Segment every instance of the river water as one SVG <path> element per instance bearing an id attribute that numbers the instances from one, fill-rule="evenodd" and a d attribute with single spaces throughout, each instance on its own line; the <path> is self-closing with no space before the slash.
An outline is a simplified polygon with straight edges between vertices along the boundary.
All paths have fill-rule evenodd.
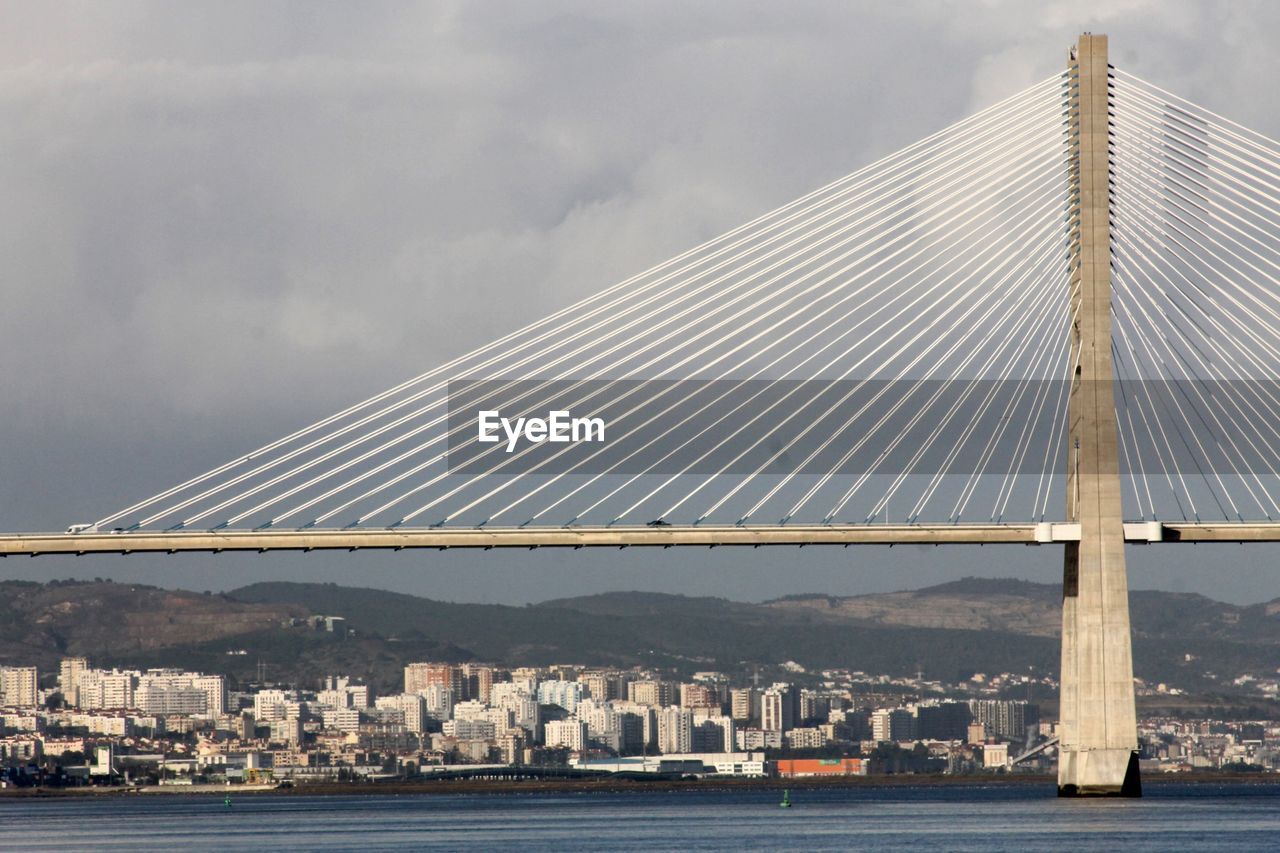
<path id="1" fill-rule="evenodd" d="M 1100 849 L 1149 850 L 1280 850 L 1280 785 L 1150 784 L 1141 800 L 1060 800 L 1042 786 L 968 786 L 829 789 L 792 792 L 793 808 L 779 809 L 777 791 L 732 792 L 703 790 L 670 792 L 329 796 L 240 795 L 227 808 L 221 795 L 158 795 L 87 797 L 40 800 L 0 798 L 0 848 L 7 850 L 63 849 L 373 850 L 388 849 L 579 850 L 880 849 L 1015 851 Z"/>

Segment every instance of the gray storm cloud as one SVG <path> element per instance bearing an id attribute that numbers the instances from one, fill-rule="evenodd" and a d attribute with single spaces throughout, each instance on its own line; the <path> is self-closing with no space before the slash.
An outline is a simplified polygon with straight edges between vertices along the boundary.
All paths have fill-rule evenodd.
<path id="1" fill-rule="evenodd" d="M 1280 8 L 1268 2 L 992 2 L 975 3 L 203 3 L 0 3 L 0 253 L 5 307 L 0 312 L 0 384 L 6 399 L 1 429 L 0 528 L 53 529 L 103 514 L 492 339 L 837 177 L 1062 68 L 1067 47 L 1081 29 L 1111 33 L 1114 62 L 1264 133 L 1280 136 L 1275 97 Z M 498 588 L 488 561 L 479 580 L 444 589 L 458 597 L 536 597 L 527 584 Z M 739 598 L 780 593 L 764 560 L 735 575 Z M 972 572 L 1019 573 L 1014 555 L 967 554 L 957 561 Z M 839 557 L 816 567 L 813 587 L 849 583 Z M 665 567 L 652 575 L 655 588 L 684 588 Z M 1256 600 L 1256 583 L 1242 576 L 1234 597 Z M 50 562 L 43 572 L 102 572 Z M 889 587 L 935 575 L 898 572 Z M 676 559 L 685 568 L 707 558 L 691 554 Z"/>

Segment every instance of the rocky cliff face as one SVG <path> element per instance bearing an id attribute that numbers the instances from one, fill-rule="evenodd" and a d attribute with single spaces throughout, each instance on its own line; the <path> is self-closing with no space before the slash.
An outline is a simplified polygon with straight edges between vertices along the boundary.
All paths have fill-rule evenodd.
<path id="1" fill-rule="evenodd" d="M 999 631 L 1042 637 L 1056 637 L 1061 629 L 1061 608 L 1052 602 L 1006 593 L 940 593 L 932 591 L 912 591 L 839 598 L 821 596 L 789 598 L 768 603 L 769 607 L 785 611 L 807 611 L 824 618 L 863 624 L 924 628 L 945 628 L 963 630 Z"/>

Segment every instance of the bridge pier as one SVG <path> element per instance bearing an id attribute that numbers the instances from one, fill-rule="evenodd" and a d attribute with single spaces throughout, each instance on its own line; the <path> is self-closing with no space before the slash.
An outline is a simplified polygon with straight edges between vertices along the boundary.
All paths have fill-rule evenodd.
<path id="1" fill-rule="evenodd" d="M 1108 71 L 1107 36 L 1084 34 L 1072 54 L 1070 68 L 1075 89 L 1071 101 L 1073 177 L 1077 193 L 1072 243 L 1077 262 L 1073 280 L 1075 378 L 1070 392 L 1067 473 L 1067 519 L 1080 522 L 1080 541 L 1065 544 L 1058 789 L 1060 796 L 1140 796 L 1132 659 L 1111 351 L 1111 285 L 1110 280 Z"/>

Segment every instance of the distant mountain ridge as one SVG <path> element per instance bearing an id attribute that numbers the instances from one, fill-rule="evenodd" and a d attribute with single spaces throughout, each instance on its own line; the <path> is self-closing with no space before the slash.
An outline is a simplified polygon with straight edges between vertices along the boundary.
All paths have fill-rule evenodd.
<path id="1" fill-rule="evenodd" d="M 164 647 L 236 636 L 276 626 L 283 620 L 307 614 L 305 607 L 295 603 L 254 603 L 237 601 L 225 595 L 207 595 L 181 590 L 168 590 L 142 585 L 105 582 L 54 582 L 0 581 L 0 660 L 12 660 L 25 649 L 37 654 L 88 655 L 143 653 Z"/>
<path id="2" fill-rule="evenodd" d="M 1058 637 L 1061 623 L 1061 586 L 1020 580 L 970 577 L 917 590 L 843 597 L 820 595 L 794 595 L 768 602 L 764 606 L 796 611 L 803 610 L 828 618 L 851 623 L 1003 631 L 1034 636 Z M 1136 590 L 1130 593 L 1131 622 L 1137 637 L 1179 639 L 1187 636 L 1244 643 L 1280 644 L 1280 600 L 1247 606 L 1228 605 L 1197 594 Z"/>
<path id="3" fill-rule="evenodd" d="M 795 595 L 759 604 L 646 592 L 616 592 L 553 600 L 526 606 L 449 603 L 407 594 L 326 584 L 268 582 L 213 596 L 130 584 L 0 582 L 0 663 L 31 662 L 48 671 L 63 654 L 85 654 L 100 665 L 188 666 L 248 679 L 260 660 L 276 678 L 312 678 L 331 673 L 367 674 L 377 685 L 394 686 L 404 662 L 412 660 L 481 660 L 511 665 L 569 663 L 622 667 L 638 665 L 730 671 L 793 660 L 809 668 L 843 667 L 896 675 L 924 671 L 926 676 L 953 680 L 978 671 L 1057 671 L 1060 588 L 1052 584 L 968 578 L 919 590 L 857 596 Z M 1277 602 L 1241 607 L 1187 594 L 1141 591 L 1131 593 L 1137 675 L 1151 681 L 1203 682 L 1205 670 L 1223 677 L 1273 672 L 1280 661 L 1280 607 Z M 306 627 L 304 617 L 315 614 L 343 616 L 355 635 L 344 639 Z"/>

